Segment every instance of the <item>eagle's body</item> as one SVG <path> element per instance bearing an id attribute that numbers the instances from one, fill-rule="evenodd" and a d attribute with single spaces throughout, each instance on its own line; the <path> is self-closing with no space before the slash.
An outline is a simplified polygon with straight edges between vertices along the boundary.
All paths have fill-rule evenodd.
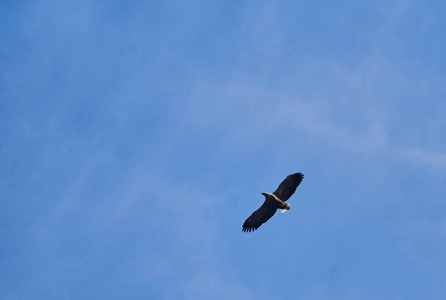
<path id="1" fill-rule="evenodd" d="M 296 174 L 289 175 L 279 186 L 274 193 L 261 193 L 265 196 L 265 200 L 261 207 L 257 210 L 244 222 L 242 231 L 246 232 L 250 232 L 255 230 L 259 228 L 262 224 L 268 221 L 275 213 L 279 209 L 282 213 L 290 209 L 290 204 L 286 202 L 291 196 L 295 191 L 297 187 L 302 181 L 304 177 L 302 173 L 294 173 Z"/>

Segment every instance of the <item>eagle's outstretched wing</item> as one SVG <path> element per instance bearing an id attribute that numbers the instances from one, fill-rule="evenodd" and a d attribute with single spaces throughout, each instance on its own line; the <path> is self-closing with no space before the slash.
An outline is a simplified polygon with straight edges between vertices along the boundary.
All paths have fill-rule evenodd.
<path id="1" fill-rule="evenodd" d="M 243 227 L 242 231 L 245 232 L 249 232 L 253 231 L 257 229 L 264 223 L 268 221 L 275 213 L 277 209 L 275 208 L 268 207 L 265 202 L 259 209 L 252 213 L 250 217 L 247 218 L 243 225 Z"/>
<path id="2" fill-rule="evenodd" d="M 303 173 L 298 173 L 292 174 L 286 177 L 286 178 L 279 186 L 273 194 L 283 201 L 287 201 L 292 195 L 296 190 L 298 186 L 302 181 L 304 177 Z"/>

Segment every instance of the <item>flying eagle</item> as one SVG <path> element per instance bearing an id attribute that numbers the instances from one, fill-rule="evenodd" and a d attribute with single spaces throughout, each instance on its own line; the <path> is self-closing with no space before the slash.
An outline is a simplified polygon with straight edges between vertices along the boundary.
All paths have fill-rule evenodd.
<path id="1" fill-rule="evenodd" d="M 257 210 L 251 214 L 251 216 L 247 218 L 243 225 L 242 232 L 249 232 L 253 231 L 257 229 L 264 223 L 268 221 L 275 213 L 278 208 L 282 213 L 290 209 L 290 204 L 286 202 L 293 194 L 298 186 L 302 181 L 304 176 L 301 172 L 287 176 L 286 178 L 279 186 L 274 193 L 260 193 L 265 196 L 265 200 L 261 207 Z"/>

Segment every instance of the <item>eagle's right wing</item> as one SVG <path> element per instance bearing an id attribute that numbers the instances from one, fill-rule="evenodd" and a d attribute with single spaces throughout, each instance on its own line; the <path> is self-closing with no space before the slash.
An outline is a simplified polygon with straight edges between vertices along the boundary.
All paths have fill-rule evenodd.
<path id="1" fill-rule="evenodd" d="M 259 228 L 262 224 L 266 222 L 275 214 L 276 210 L 276 208 L 268 208 L 264 203 L 259 209 L 252 213 L 250 217 L 247 218 L 243 225 L 243 227 L 242 231 L 245 232 L 250 232 L 255 230 Z"/>

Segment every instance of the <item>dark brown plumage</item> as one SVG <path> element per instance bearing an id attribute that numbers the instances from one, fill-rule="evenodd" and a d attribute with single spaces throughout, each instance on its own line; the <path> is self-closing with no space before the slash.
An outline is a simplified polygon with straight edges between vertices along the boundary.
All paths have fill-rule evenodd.
<path id="1" fill-rule="evenodd" d="M 253 231 L 257 229 L 264 223 L 268 221 L 275 213 L 278 208 L 282 213 L 290 209 L 290 204 L 286 202 L 293 194 L 298 186 L 302 181 L 304 176 L 301 172 L 287 176 L 286 178 L 272 194 L 268 193 L 262 193 L 265 197 L 265 201 L 259 209 L 252 213 L 250 217 L 247 218 L 243 225 L 242 232 L 249 232 Z"/>

